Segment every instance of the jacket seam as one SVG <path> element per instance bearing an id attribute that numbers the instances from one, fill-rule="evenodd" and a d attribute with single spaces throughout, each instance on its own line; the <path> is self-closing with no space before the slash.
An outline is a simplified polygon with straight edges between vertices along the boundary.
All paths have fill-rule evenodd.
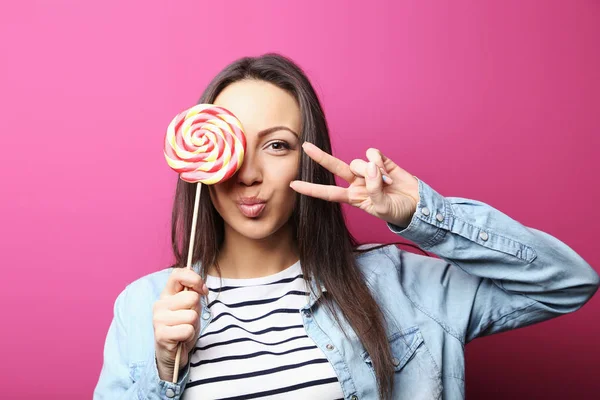
<path id="1" fill-rule="evenodd" d="M 119 310 L 119 314 L 121 314 L 127 307 L 128 300 L 131 283 L 125 286 L 124 293 L 122 304 Z M 124 323 L 123 326 L 124 330 L 124 334 L 125 340 L 129 339 L 129 332 L 127 324 Z M 125 361 L 125 365 L 126 363 L 128 370 L 132 361 L 128 357 Z M 128 343 L 126 347 L 127 348 L 129 348 Z M 121 320 L 121 315 L 118 316 Z"/>
<path id="2" fill-rule="evenodd" d="M 528 304 L 527 305 L 511 311 L 490 322 L 484 326 L 481 330 L 481 332 L 483 332 L 496 323 L 502 319 L 507 317 L 514 313 L 522 311 L 533 306 L 538 303 L 537 301 L 533 300 L 533 302 Z M 532 310 L 524 313 L 509 319 L 504 322 L 509 322 L 514 320 L 518 318 L 519 316 L 526 315 L 533 312 L 537 311 L 537 308 Z"/>
<path id="3" fill-rule="evenodd" d="M 429 249 L 437 244 L 443 239 L 447 232 L 447 230 L 432 223 L 426 220 L 422 221 L 436 228 L 436 232 L 435 233 L 424 245 L 425 248 Z"/>
<path id="4" fill-rule="evenodd" d="M 450 374 L 442 374 L 442 378 L 452 378 L 460 380 L 464 382 L 465 381 L 465 377 L 461 377 L 456 375 Z"/>

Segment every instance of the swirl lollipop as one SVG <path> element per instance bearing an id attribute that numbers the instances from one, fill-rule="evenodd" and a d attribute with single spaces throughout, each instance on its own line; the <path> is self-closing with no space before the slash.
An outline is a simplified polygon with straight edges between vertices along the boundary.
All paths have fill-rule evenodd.
<path id="1" fill-rule="evenodd" d="M 245 135 L 240 121 L 228 110 L 211 104 L 199 104 L 179 113 L 169 124 L 165 138 L 164 153 L 168 165 L 174 170 L 180 174 L 180 178 L 186 182 L 197 183 L 192 226 L 187 259 L 187 269 L 191 268 L 199 201 L 202 184 L 210 185 L 224 181 L 231 177 L 238 171 L 242 164 L 246 147 Z M 179 342 L 175 363 L 173 382 L 177 383 L 182 344 Z"/>
<path id="2" fill-rule="evenodd" d="M 209 185 L 223 181 L 235 174 L 242 164 L 245 150 L 246 142 L 242 126 L 239 120 L 230 112 L 223 108 L 208 104 L 199 104 L 177 115 L 167 129 L 164 152 L 166 160 L 170 167 L 180 174 L 182 180 L 192 183 L 200 182 Z"/>

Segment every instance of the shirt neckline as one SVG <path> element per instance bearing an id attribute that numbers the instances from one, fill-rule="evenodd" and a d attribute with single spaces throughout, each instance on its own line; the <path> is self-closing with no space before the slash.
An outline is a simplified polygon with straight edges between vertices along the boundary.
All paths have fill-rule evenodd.
<path id="1" fill-rule="evenodd" d="M 301 273 L 300 260 L 297 261 L 297 262 L 277 273 L 255 278 L 221 278 L 217 276 L 207 275 L 205 281 L 206 285 L 210 288 L 216 288 L 226 286 L 233 286 L 237 287 L 262 285 L 267 284 L 286 278 L 296 276 Z"/>

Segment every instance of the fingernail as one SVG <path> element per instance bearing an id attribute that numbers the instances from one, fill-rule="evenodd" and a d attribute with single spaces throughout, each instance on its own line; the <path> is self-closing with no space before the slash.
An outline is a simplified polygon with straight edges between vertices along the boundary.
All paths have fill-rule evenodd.
<path id="1" fill-rule="evenodd" d="M 382 175 L 383 179 L 384 182 L 388 184 L 392 184 L 393 182 L 393 181 L 390 177 L 386 175 Z"/>
<path id="2" fill-rule="evenodd" d="M 372 162 L 369 162 L 368 165 L 368 174 L 369 178 L 375 178 L 377 175 L 377 169 L 376 165 Z"/>

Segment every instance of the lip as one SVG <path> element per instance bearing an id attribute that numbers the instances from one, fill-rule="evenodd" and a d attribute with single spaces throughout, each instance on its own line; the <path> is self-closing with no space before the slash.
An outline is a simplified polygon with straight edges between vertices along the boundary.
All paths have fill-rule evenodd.
<path id="1" fill-rule="evenodd" d="M 250 205 L 261 204 L 266 203 L 266 201 L 257 197 L 253 196 L 254 197 L 243 197 L 239 198 L 238 204 L 245 205 Z"/>
<path id="2" fill-rule="evenodd" d="M 243 198 L 240 198 L 237 204 L 239 208 L 243 215 L 249 218 L 256 218 L 261 214 L 264 209 L 266 205 L 266 201 L 255 197 L 247 197 Z"/>

